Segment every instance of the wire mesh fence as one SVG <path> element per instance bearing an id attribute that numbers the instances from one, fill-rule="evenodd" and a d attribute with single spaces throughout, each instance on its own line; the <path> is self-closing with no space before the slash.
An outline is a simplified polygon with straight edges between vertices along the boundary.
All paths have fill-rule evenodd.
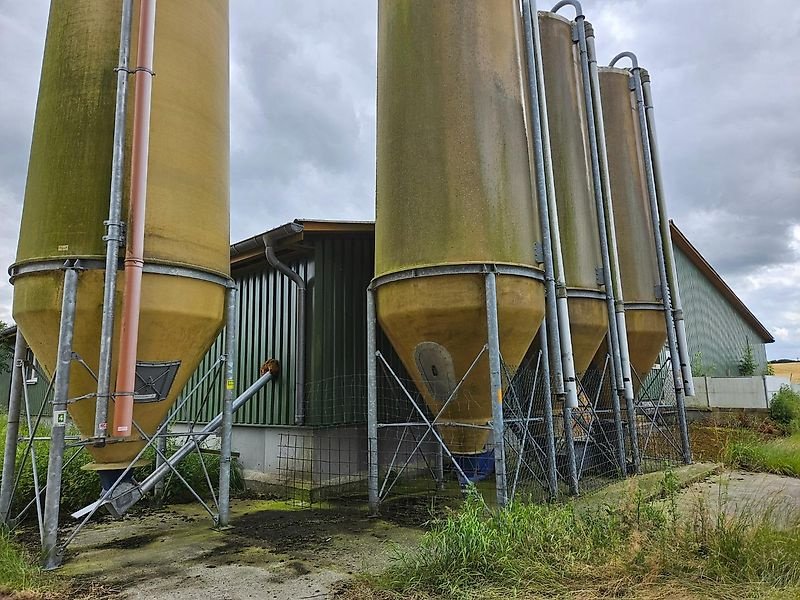
<path id="1" fill-rule="evenodd" d="M 596 490 L 636 471 L 631 434 L 638 444 L 642 472 L 653 471 L 681 463 L 682 458 L 674 391 L 668 363 L 659 365 L 642 381 L 636 381 L 635 431 L 631 432 L 624 400 L 616 405 L 609 358 L 579 376 L 578 406 L 566 418 L 563 403 L 550 393 L 547 371 L 537 351 L 517 366 L 501 361 L 503 429 L 503 450 L 508 498 L 513 501 L 541 501 L 570 494 L 572 477 L 576 477 L 580 494 Z M 482 492 L 487 502 L 495 502 L 495 448 L 493 443 L 491 397 L 472 383 L 473 378 L 486 384 L 489 360 L 483 349 L 464 373 L 442 385 L 442 379 L 421 380 L 412 378 L 395 363 L 379 355 L 377 377 L 378 405 L 378 492 L 381 503 L 403 509 L 406 504 L 458 498 L 470 483 Z M 343 408 L 324 402 L 337 414 L 348 414 L 348 422 L 326 427 L 309 427 L 281 433 L 278 462 L 279 478 L 286 496 L 305 506 L 332 500 L 364 501 L 367 495 L 368 465 L 366 418 L 367 378 L 350 376 L 315 382 L 306 387 L 310 404 L 319 396 L 335 393 Z"/>

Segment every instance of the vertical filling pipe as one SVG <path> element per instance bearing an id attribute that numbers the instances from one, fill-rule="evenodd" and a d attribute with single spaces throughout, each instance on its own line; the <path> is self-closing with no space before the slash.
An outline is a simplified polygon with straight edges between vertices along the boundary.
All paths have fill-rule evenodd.
<path id="1" fill-rule="evenodd" d="M 8 408 L 6 434 L 2 471 L 2 480 L 0 480 L 0 524 L 8 524 L 14 487 L 15 471 L 21 408 L 21 403 L 23 396 L 24 376 L 24 361 L 27 345 L 19 327 L 17 327 L 11 377 L 11 385 Z"/>
<path id="2" fill-rule="evenodd" d="M 598 220 L 598 231 L 601 253 L 603 280 L 607 305 L 609 352 L 611 357 L 612 373 L 611 379 L 615 389 L 612 395 L 612 408 L 617 440 L 619 469 L 622 475 L 626 475 L 626 460 L 621 412 L 621 400 L 625 394 L 625 389 L 618 326 L 616 315 L 615 292 L 606 223 L 606 203 L 605 191 L 602 182 L 598 142 L 599 133 L 597 129 L 595 106 L 592 91 L 586 31 L 587 25 L 580 3 L 572 0 L 564 0 L 553 7 L 553 13 L 568 5 L 573 6 L 576 12 L 574 24 L 574 40 L 578 43 L 586 121 L 589 143 L 593 194 Z"/>
<path id="3" fill-rule="evenodd" d="M 94 436 L 97 444 L 102 445 L 107 435 L 107 420 L 112 363 L 116 287 L 119 247 L 122 240 L 122 223 L 121 218 L 123 191 L 125 148 L 125 133 L 127 109 L 128 68 L 132 23 L 133 0 L 123 0 L 121 21 L 116 93 L 109 212 L 105 239 L 106 251 L 104 289 L 101 330 Z"/>
<path id="4" fill-rule="evenodd" d="M 648 195 L 654 232 L 654 240 L 657 258 L 669 353 L 675 390 L 676 404 L 681 440 L 683 459 L 686 464 L 691 464 L 692 458 L 686 419 L 683 380 L 672 310 L 671 295 L 666 267 L 663 239 L 660 234 L 661 226 L 654 181 L 644 104 L 644 99 L 637 57 L 631 52 L 622 52 L 611 61 L 610 66 L 614 66 L 619 59 L 626 57 L 632 61 L 631 75 L 632 89 L 635 93 L 647 184 Z"/>
<path id="5" fill-rule="evenodd" d="M 607 233 L 607 247 L 610 270 L 610 280 L 613 298 L 613 317 L 616 323 L 616 331 L 623 390 L 623 397 L 626 409 L 632 460 L 635 472 L 640 472 L 640 457 L 636 432 L 635 399 L 626 320 L 614 214 L 602 103 L 594 35 L 594 31 L 590 24 L 586 23 L 585 39 L 587 48 L 588 66 L 594 115 L 599 172 L 602 186 L 603 212 L 599 225 Z"/>
<path id="6" fill-rule="evenodd" d="M 132 436 L 132 426 L 141 297 L 141 287 L 144 259 L 144 238 L 149 148 L 151 102 L 152 98 L 153 58 L 155 32 L 156 0 L 141 0 L 137 49 L 137 66 L 135 70 L 135 99 L 133 123 L 132 144 L 130 205 L 128 219 L 127 249 L 124 264 L 125 283 L 121 327 L 119 365 L 116 384 L 114 419 L 114 436 L 124 438 Z"/>
<path id="7" fill-rule="evenodd" d="M 695 395 L 684 319 L 679 289 L 668 215 L 666 208 L 665 196 L 656 133 L 653 102 L 650 84 L 650 74 L 644 69 L 640 69 L 640 76 L 644 102 L 652 169 L 660 222 L 660 230 L 664 252 L 667 275 L 669 281 L 676 335 L 685 395 L 691 397 Z"/>
<path id="8" fill-rule="evenodd" d="M 526 50 L 527 80 L 530 95 L 532 140 L 535 182 L 543 246 L 546 300 L 546 318 L 548 326 L 551 364 L 551 373 L 556 390 L 556 395 L 563 400 L 564 409 L 569 412 L 578 406 L 577 389 L 567 306 L 566 288 L 562 256 L 550 152 L 550 146 L 539 30 L 535 2 L 531 0 L 522 0 L 524 33 Z"/>

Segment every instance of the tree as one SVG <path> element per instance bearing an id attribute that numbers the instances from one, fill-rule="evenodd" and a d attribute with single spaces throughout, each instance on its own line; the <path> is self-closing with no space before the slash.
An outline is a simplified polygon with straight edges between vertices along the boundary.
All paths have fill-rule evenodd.
<path id="1" fill-rule="evenodd" d="M 746 345 L 744 349 L 738 365 L 739 374 L 742 376 L 754 376 L 757 366 L 749 340 L 746 340 Z"/>
<path id="2" fill-rule="evenodd" d="M 11 338 L 0 338 L 0 373 L 4 373 L 10 371 L 11 366 L 11 362 L 13 358 L 13 342 Z M 0 319 L 0 333 L 7 329 L 8 325 Z"/>

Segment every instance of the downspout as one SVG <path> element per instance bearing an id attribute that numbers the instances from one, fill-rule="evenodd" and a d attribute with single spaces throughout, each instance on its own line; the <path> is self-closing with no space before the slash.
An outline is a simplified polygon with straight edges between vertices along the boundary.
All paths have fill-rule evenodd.
<path id="1" fill-rule="evenodd" d="M 128 77 L 129 73 L 128 65 L 131 39 L 133 0 L 123 0 L 122 9 L 117 76 L 111 180 L 107 232 L 104 238 L 106 245 L 105 277 L 100 342 L 98 381 L 96 404 L 94 437 L 96 445 L 104 445 L 107 434 L 107 419 L 112 367 L 112 355 L 119 248 L 123 238 L 121 215 L 123 194 Z"/>
<path id="2" fill-rule="evenodd" d="M 650 75 L 644 68 L 640 72 L 649 142 L 656 195 L 661 226 L 661 234 L 670 289 L 677 341 L 683 379 L 685 395 L 691 397 L 695 395 L 684 319 L 677 277 L 676 267 L 670 229 L 670 222 L 667 214 L 655 125 L 654 112 L 650 83 Z"/>
<path id="3" fill-rule="evenodd" d="M 285 237 L 303 232 L 302 224 L 293 222 L 264 234 L 262 239 L 265 247 L 265 253 L 268 263 L 279 272 L 287 276 L 297 287 L 296 311 L 297 327 L 297 334 L 295 356 L 295 425 L 305 425 L 305 368 L 306 346 L 306 283 L 303 277 L 279 260 L 275 252 L 274 245 L 276 241 Z"/>
<path id="4" fill-rule="evenodd" d="M 135 101 L 133 122 L 130 203 L 128 219 L 127 249 L 124 264 L 125 281 L 121 327 L 119 364 L 116 384 L 114 418 L 114 437 L 125 438 L 131 436 L 134 398 L 136 379 L 136 365 L 138 341 L 142 276 L 144 261 L 144 238 L 147 185 L 153 70 L 153 55 L 155 32 L 156 0 L 141 0 L 137 49 L 137 59 L 138 65 L 135 69 Z"/>

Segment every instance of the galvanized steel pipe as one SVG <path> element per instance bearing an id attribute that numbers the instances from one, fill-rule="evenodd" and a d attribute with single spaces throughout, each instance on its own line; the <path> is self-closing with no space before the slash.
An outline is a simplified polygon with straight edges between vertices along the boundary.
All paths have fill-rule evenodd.
<path id="1" fill-rule="evenodd" d="M 152 490 L 158 482 L 164 477 L 179 463 L 195 449 L 195 445 L 201 443 L 216 431 L 223 424 L 223 414 L 221 413 L 209 422 L 201 431 L 196 433 L 192 442 L 187 442 L 176 451 L 162 466 L 155 470 L 137 486 L 142 496 Z M 254 396 L 270 381 L 274 380 L 277 376 L 277 372 L 268 371 L 232 402 L 231 407 L 231 413 L 234 414 L 240 407 Z"/>
<path id="2" fill-rule="evenodd" d="M 548 333 L 546 321 L 541 325 L 539 334 L 541 342 L 541 365 L 543 378 L 542 380 L 544 396 L 543 401 L 543 413 L 545 425 L 547 465 L 547 479 L 550 499 L 555 499 L 558 494 L 558 480 L 554 422 L 551 389 L 550 370 L 547 339 Z"/>
<path id="3" fill-rule="evenodd" d="M 145 216 L 146 206 L 152 88 L 156 8 L 156 0 L 141 0 L 138 27 L 137 59 L 138 65 L 135 70 L 135 99 L 132 140 L 130 208 L 128 218 L 127 248 L 125 260 L 125 282 L 120 339 L 120 352 L 115 394 L 114 427 L 114 436 L 125 438 L 132 435 L 133 406 L 136 383 L 136 368 L 141 296 L 141 287 L 144 259 Z"/>
<path id="4" fill-rule="evenodd" d="M 0 524 L 8 524 L 14 488 L 16 457 L 18 442 L 21 401 L 23 396 L 24 376 L 24 361 L 27 345 L 21 331 L 17 328 L 11 376 L 11 384 L 7 416 L 6 433 L 2 472 L 2 480 L 0 480 Z M 34 432 L 29 432 L 30 436 Z"/>
<path id="5" fill-rule="evenodd" d="M 619 332 L 619 319 L 618 310 L 622 311 L 622 303 L 618 302 L 617 293 L 621 293 L 621 286 L 615 286 L 614 273 L 619 271 L 618 264 L 612 263 L 608 223 L 614 229 L 612 217 L 610 185 L 607 184 L 608 176 L 606 155 L 600 156 L 600 139 L 604 140 L 604 130 L 601 112 L 598 127 L 599 83 L 595 95 L 591 67 L 591 58 L 589 54 L 586 29 L 592 27 L 586 21 L 580 3 L 575 0 L 563 0 L 553 7 L 552 12 L 557 12 L 561 7 L 572 6 L 576 11 L 573 40 L 578 43 L 586 119 L 589 143 L 593 193 L 598 217 L 598 227 L 608 319 L 609 333 L 608 337 L 615 391 L 612 395 L 612 407 L 617 439 L 618 459 L 621 472 L 624 476 L 626 469 L 626 460 L 621 412 L 621 399 L 626 397 L 625 373 L 623 368 L 622 347 Z M 603 181 L 602 165 L 606 166 L 605 174 L 606 186 Z M 630 385 L 630 400 L 632 405 L 632 385 Z M 616 245 L 612 256 L 616 257 Z M 620 320 L 624 321 L 624 311 Z"/>
<path id="6" fill-rule="evenodd" d="M 615 320 L 619 363 L 622 378 L 623 396 L 626 407 L 628 429 L 633 466 L 636 472 L 640 472 L 640 457 L 636 433 L 635 400 L 625 312 L 613 205 L 602 103 L 594 35 L 592 26 L 587 21 L 585 40 L 587 48 L 588 66 L 595 123 L 598 165 L 602 188 L 603 210 L 603 219 L 600 224 L 601 228 L 605 226 L 610 273 L 609 272 L 614 310 L 608 315 Z M 624 435 L 620 444 L 621 460 L 625 459 Z M 618 427 L 618 435 L 622 434 L 621 427 Z"/>
<path id="7" fill-rule="evenodd" d="M 653 177 L 655 186 L 661 229 L 661 233 L 668 280 L 669 280 L 674 320 L 685 395 L 690 397 L 695 395 L 683 312 L 670 229 L 670 225 L 666 205 L 657 139 L 649 72 L 644 69 L 640 69 L 640 74 L 645 110 Z"/>
<path id="8" fill-rule="evenodd" d="M 622 58 L 629 58 L 632 62 L 632 86 L 636 100 L 649 200 L 654 231 L 654 237 L 658 266 L 670 358 L 675 390 L 676 404 L 681 440 L 683 459 L 686 464 L 690 464 L 692 460 L 686 417 L 683 384 L 683 376 L 677 344 L 677 339 L 672 310 L 671 293 L 667 272 L 664 245 L 661 233 L 661 218 L 658 208 L 658 201 L 656 192 L 645 111 L 645 105 L 641 79 L 641 71 L 634 53 L 625 52 L 618 55 L 611 61 L 610 67 Z"/>
<path id="9" fill-rule="evenodd" d="M 531 126 L 533 137 L 534 170 L 543 246 L 546 292 L 547 317 L 553 374 L 557 395 L 563 398 L 565 408 L 577 407 L 578 403 L 567 301 L 567 296 L 562 255 L 550 151 L 550 146 L 538 20 L 534 0 L 522 0 L 523 18 L 527 61 L 527 79 L 531 100 Z"/>
<path id="10" fill-rule="evenodd" d="M 58 530 L 65 434 L 67 422 L 67 409 L 74 336 L 78 283 L 78 261 L 65 263 L 65 269 L 59 332 L 52 412 L 52 423 L 45 500 L 42 548 L 43 552 L 43 566 L 47 569 L 53 569 L 59 566 L 61 561 L 58 545 Z"/>
<path id="11" fill-rule="evenodd" d="M 371 514 L 376 514 L 379 508 L 379 463 L 378 440 L 377 379 L 377 320 L 375 302 L 375 293 L 371 284 L 367 291 L 366 303 L 367 333 L 367 343 L 366 347 L 367 363 L 367 433 L 368 455 L 368 501 Z"/>
<path id="12" fill-rule="evenodd" d="M 229 524 L 230 516 L 230 489 L 231 467 L 233 408 L 233 403 L 235 396 L 235 373 L 237 330 L 237 290 L 234 284 L 226 290 L 225 362 L 224 373 L 224 379 L 225 385 L 223 399 L 222 423 L 220 434 L 220 460 L 218 508 L 219 506 L 218 525 L 223 528 Z"/>
<path id="13" fill-rule="evenodd" d="M 123 195 L 125 144 L 127 105 L 128 71 L 132 23 L 133 0 L 123 0 L 120 33 L 114 125 L 109 213 L 105 238 L 106 250 L 103 303 L 100 340 L 98 379 L 94 434 L 97 444 L 104 443 L 107 432 L 107 422 L 112 364 L 114 321 L 119 248 L 123 238 L 121 218 Z"/>
<path id="14" fill-rule="evenodd" d="M 485 298 L 487 325 L 487 339 L 492 411 L 492 442 L 494 458 L 497 506 L 504 507 L 508 504 L 508 499 L 505 456 L 503 406 L 503 396 L 501 374 L 501 363 L 497 296 L 496 273 L 490 268 L 485 277 Z"/>

